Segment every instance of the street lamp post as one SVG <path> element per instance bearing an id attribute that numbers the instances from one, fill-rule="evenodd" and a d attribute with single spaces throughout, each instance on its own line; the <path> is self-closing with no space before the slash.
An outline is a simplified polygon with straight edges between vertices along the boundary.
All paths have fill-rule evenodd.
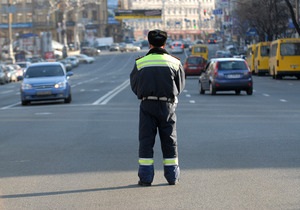
<path id="1" fill-rule="evenodd" d="M 16 62 L 15 61 L 14 55 L 13 52 L 13 46 L 12 29 L 12 25 L 13 13 L 15 9 L 15 7 L 13 5 L 13 0 L 9 0 L 8 11 L 8 27 L 9 43 L 9 49 L 8 54 L 9 52 L 9 58 L 10 58 L 12 63 Z"/>
<path id="2" fill-rule="evenodd" d="M 296 19 L 298 23 L 299 20 L 299 0 L 296 0 Z M 297 32 L 296 34 L 296 38 L 299 38 L 299 34 Z"/>

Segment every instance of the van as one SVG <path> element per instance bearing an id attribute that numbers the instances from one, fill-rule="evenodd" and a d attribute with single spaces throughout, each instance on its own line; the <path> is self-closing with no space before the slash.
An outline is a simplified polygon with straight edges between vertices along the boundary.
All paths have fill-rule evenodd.
<path id="1" fill-rule="evenodd" d="M 192 55 L 197 55 L 201 56 L 206 60 L 208 60 L 208 49 L 207 45 L 203 44 L 196 44 L 192 47 L 191 54 Z"/>
<path id="2" fill-rule="evenodd" d="M 287 76 L 294 76 L 298 78 L 296 79 L 300 79 L 300 39 L 298 38 L 282 38 L 284 39 L 279 39 L 271 42 L 270 48 L 269 67 L 269 73 L 273 78 L 274 79 L 282 79 L 282 77 Z"/>
<path id="3" fill-rule="evenodd" d="M 253 45 L 249 45 L 247 48 L 246 56 L 246 60 L 248 64 L 250 71 L 250 72 L 254 73 L 254 62 L 255 48 L 255 44 L 251 44 Z"/>
<path id="4" fill-rule="evenodd" d="M 260 43 L 256 44 L 254 56 L 254 74 L 256 74 L 259 76 L 261 75 L 265 75 L 269 73 L 269 54 L 270 42 L 258 42 Z"/>

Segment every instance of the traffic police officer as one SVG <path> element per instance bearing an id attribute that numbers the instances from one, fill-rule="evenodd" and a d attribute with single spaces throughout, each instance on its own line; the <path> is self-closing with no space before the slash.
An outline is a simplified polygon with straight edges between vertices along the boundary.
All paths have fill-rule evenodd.
<path id="1" fill-rule="evenodd" d="M 148 32 L 148 40 L 150 49 L 146 56 L 136 59 L 134 67 L 130 75 L 130 81 L 132 90 L 141 101 L 140 105 L 139 126 L 139 168 L 138 172 L 139 180 L 138 184 L 142 186 L 151 186 L 154 176 L 154 170 L 153 149 L 155 142 L 155 138 L 158 131 L 161 142 L 162 154 L 163 152 L 164 175 L 167 181 L 171 185 L 178 184 L 179 173 L 177 141 L 176 124 L 176 117 L 175 110 L 178 101 L 177 96 L 182 92 L 185 85 L 185 76 L 183 67 L 179 59 L 169 54 L 165 49 L 167 37 L 167 33 L 157 29 Z"/>

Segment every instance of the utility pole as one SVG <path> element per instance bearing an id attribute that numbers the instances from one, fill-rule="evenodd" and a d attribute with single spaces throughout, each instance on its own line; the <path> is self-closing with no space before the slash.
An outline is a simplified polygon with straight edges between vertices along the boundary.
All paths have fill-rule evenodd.
<path id="1" fill-rule="evenodd" d="M 296 15 L 295 13 L 297 23 L 299 23 L 299 0 L 296 0 Z M 297 32 L 296 34 L 296 38 L 299 38 L 299 34 Z"/>
<path id="2" fill-rule="evenodd" d="M 12 29 L 13 13 L 15 9 L 15 7 L 13 5 L 13 0 L 9 0 L 9 4 L 7 9 L 8 13 L 8 28 L 9 44 L 9 58 L 10 58 L 12 63 L 16 62 L 15 61 L 15 59 L 13 51 L 13 46 Z"/>

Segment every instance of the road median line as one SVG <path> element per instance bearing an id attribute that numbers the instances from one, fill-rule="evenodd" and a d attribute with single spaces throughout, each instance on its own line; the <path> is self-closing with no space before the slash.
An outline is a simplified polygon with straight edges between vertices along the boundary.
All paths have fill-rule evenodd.
<path id="1" fill-rule="evenodd" d="M 118 86 L 114 89 L 110 91 L 93 103 L 91 104 L 94 105 L 103 105 L 107 104 L 110 100 L 120 92 L 126 88 L 130 84 L 129 79 L 127 80 L 120 85 Z"/>

